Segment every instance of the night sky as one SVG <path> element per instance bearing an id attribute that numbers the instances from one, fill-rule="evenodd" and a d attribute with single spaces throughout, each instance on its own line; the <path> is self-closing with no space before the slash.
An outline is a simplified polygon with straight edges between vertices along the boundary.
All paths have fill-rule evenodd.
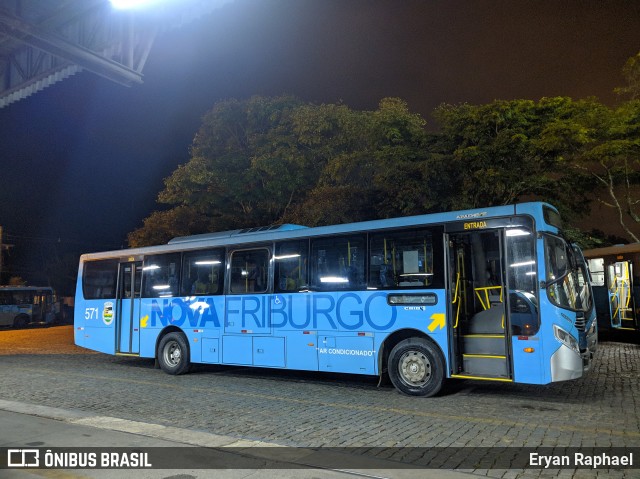
<path id="1" fill-rule="evenodd" d="M 237 0 L 207 16 L 158 38 L 144 70 L 144 84 L 127 89 L 89 73 L 79 74 L 0 110 L 0 223 L 13 247 L 11 262 L 17 274 L 32 279 L 47 245 L 56 244 L 66 251 L 89 252 L 126 246 L 126 233 L 138 227 L 153 209 L 164 178 L 189 158 L 189 146 L 204 113 L 219 99 L 288 93 L 316 103 L 341 101 L 354 108 L 375 109 L 381 97 L 401 96 L 435 128 L 429 114 L 439 103 L 486 103 L 494 100 L 564 95 L 579 98 L 594 96 L 609 104 L 617 101 L 612 89 L 624 83 L 620 71 L 626 60 L 640 51 L 640 2 L 633 1 L 399 0 Z"/>

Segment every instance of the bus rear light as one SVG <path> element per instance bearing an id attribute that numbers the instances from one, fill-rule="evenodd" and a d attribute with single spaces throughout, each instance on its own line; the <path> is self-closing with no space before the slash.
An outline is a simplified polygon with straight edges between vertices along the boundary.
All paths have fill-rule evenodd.
<path id="1" fill-rule="evenodd" d="M 358 332 L 357 335 L 360 336 L 365 336 L 365 333 L 363 332 Z"/>
<path id="2" fill-rule="evenodd" d="M 523 351 L 526 353 L 532 353 L 536 350 L 535 349 L 531 347 L 528 347 L 523 349 Z"/>

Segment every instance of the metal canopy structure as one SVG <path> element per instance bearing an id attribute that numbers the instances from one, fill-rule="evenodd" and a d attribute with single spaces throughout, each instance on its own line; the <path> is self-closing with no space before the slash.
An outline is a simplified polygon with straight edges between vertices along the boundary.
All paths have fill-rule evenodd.
<path id="1" fill-rule="evenodd" d="M 89 71 L 122 85 L 127 86 L 143 83 L 143 69 L 156 37 L 160 32 L 179 27 L 210 12 L 231 0 L 162 0 L 144 10 L 118 10 L 113 8 L 109 0 L 0 0 L 0 108 L 22 99 L 72 75 L 83 70 Z"/>

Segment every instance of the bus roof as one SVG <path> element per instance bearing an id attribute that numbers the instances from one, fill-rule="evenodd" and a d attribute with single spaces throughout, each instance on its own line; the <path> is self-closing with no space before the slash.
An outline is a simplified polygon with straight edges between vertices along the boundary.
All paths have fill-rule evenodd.
<path id="1" fill-rule="evenodd" d="M 220 232 L 215 232 L 175 238 L 169 241 L 168 244 L 173 244 L 197 241 L 207 241 L 224 238 L 227 239 L 237 236 L 243 235 L 258 234 L 271 231 L 291 231 L 299 229 L 309 229 L 305 226 L 292 224 L 283 224 L 281 225 L 275 225 L 251 228 L 240 229 Z"/>
<path id="2" fill-rule="evenodd" d="M 81 255 L 81 261 L 159 253 L 236 245 L 247 245 L 281 240 L 324 236 L 417 226 L 437 225 L 455 221 L 473 220 L 518 215 L 528 215 L 534 218 L 542 218 L 543 207 L 548 207 L 558 212 L 553 206 L 539 201 L 520 204 L 411 216 L 316 227 L 308 227 L 289 224 L 212 233 L 175 238 L 163 245 L 109 251 L 100 253 L 89 253 Z M 555 232 L 555 227 L 549 229 Z"/>

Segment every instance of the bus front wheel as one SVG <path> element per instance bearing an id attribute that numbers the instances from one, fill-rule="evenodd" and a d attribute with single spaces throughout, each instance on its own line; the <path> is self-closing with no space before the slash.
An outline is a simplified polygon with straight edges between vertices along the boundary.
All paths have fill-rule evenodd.
<path id="1" fill-rule="evenodd" d="M 189 354 L 187 341 L 184 335 L 176 332 L 172 332 L 163 337 L 159 344 L 157 353 L 158 361 L 162 370 L 168 374 L 177 375 L 182 374 L 187 372 L 189 367 Z"/>
<path id="2" fill-rule="evenodd" d="M 434 344 L 423 338 L 408 338 L 398 343 L 392 350 L 388 359 L 388 370 L 391 381 L 396 388 L 403 393 L 414 396 L 431 397 L 439 392 L 444 382 L 444 361 L 440 352 Z"/>
<path id="3" fill-rule="evenodd" d="M 28 316 L 24 314 L 20 314 L 14 318 L 13 326 L 17 328 L 22 328 L 27 326 L 29 322 L 29 318 Z"/>

